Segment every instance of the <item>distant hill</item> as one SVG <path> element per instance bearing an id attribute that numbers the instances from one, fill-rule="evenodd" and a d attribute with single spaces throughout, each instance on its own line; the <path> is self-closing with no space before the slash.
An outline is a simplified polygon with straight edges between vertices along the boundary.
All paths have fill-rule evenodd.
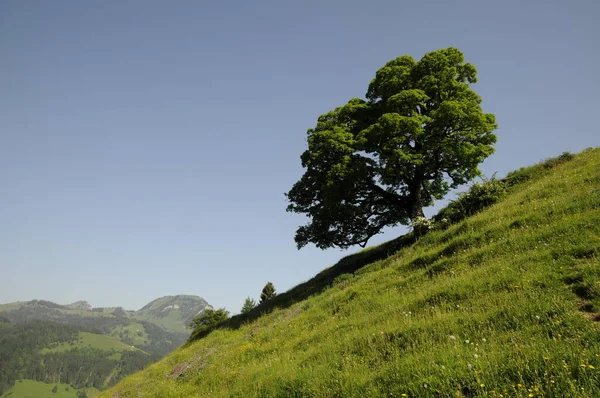
<path id="1" fill-rule="evenodd" d="M 207 307 L 212 307 L 203 299 L 197 296 L 183 295 L 167 296 L 154 300 L 135 312 L 133 316 L 137 319 L 150 321 L 165 328 L 173 330 L 182 330 L 192 321 L 193 317 L 199 314 Z"/>
<path id="2" fill-rule="evenodd" d="M 67 309 L 78 310 L 91 310 L 92 308 L 92 306 L 86 301 L 77 301 L 77 302 L 63 306 L 66 307 Z"/>
<path id="3" fill-rule="evenodd" d="M 453 221 L 439 217 L 439 226 L 417 240 L 411 233 L 381 245 L 351 254 L 307 281 L 244 314 L 236 315 L 205 333 L 196 333 L 191 342 L 147 369 L 129 377 L 100 396 L 108 398 L 143 397 L 563 397 L 600 397 L 600 151 L 599 147 L 575 155 L 565 154 L 534 166 L 520 169 L 491 184 L 502 184 L 506 194 L 499 201 L 469 217 Z M 466 209 L 454 204 L 444 214 L 471 214 L 472 207 Z"/>
<path id="4" fill-rule="evenodd" d="M 0 395 L 7 391 L 18 379 L 30 380 L 11 393 L 11 398 L 19 398 L 14 393 L 30 386 L 40 386 L 33 381 L 51 383 L 67 383 L 73 387 L 71 392 L 106 388 L 132 372 L 139 370 L 170 352 L 184 343 L 190 334 L 186 326 L 196 314 L 200 313 L 210 305 L 199 296 L 183 295 L 162 297 L 152 301 L 138 311 L 128 311 L 121 307 L 93 308 L 86 300 L 64 305 L 44 300 L 0 304 Z"/>

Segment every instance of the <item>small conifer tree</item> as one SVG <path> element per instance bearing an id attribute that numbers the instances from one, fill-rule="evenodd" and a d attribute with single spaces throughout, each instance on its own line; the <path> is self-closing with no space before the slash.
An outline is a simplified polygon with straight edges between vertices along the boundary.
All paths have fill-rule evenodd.
<path id="1" fill-rule="evenodd" d="M 268 282 L 263 289 L 261 294 L 260 297 L 260 304 L 261 304 L 275 297 L 276 293 L 274 285 L 270 282 Z"/>
<path id="2" fill-rule="evenodd" d="M 247 297 L 241 310 L 242 315 L 243 314 L 248 312 L 253 309 L 257 305 L 254 299 Z"/>

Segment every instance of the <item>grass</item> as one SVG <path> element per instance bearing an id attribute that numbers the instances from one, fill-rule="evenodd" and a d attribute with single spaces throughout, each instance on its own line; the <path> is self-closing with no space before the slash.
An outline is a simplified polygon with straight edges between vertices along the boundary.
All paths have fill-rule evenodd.
<path id="1" fill-rule="evenodd" d="M 139 397 L 592 397 L 600 395 L 600 149 L 589 149 L 569 159 L 553 159 L 540 165 L 518 171 L 519 182 L 508 176 L 509 194 L 497 204 L 445 230 L 432 232 L 415 242 L 409 235 L 342 259 L 339 263 L 246 315 L 233 318 L 146 369 L 127 378 L 101 396 L 110 398 Z"/>
<path id="2" fill-rule="evenodd" d="M 79 332 L 79 338 L 73 344 L 67 343 L 61 343 L 55 347 L 42 349 L 42 354 L 53 352 L 62 352 L 76 348 L 85 348 L 89 347 L 112 351 L 139 350 L 128 345 L 120 341 L 113 337 L 103 335 L 84 332 Z"/>
<path id="3" fill-rule="evenodd" d="M 10 389 L 0 396 L 0 398 L 76 398 L 77 390 L 66 384 L 59 383 L 49 384 L 32 380 L 24 379 L 25 380 L 20 380 Z M 90 388 L 88 389 L 84 389 L 88 398 L 96 398 L 100 393 L 100 391 L 94 388 Z M 51 391 L 56 386 L 57 390 L 55 393 Z"/>

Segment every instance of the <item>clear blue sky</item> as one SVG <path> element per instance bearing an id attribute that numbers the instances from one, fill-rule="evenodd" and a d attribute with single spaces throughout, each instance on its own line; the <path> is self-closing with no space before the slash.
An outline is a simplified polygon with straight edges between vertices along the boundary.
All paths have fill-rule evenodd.
<path id="1" fill-rule="evenodd" d="M 599 145 L 600 33 L 598 1 L 438 1 L 422 2 L 384 1 L 102 1 L 39 1 L 3 0 L 0 7 L 0 302 L 41 299 L 64 303 L 85 299 L 95 306 L 121 306 L 134 310 L 160 295 L 195 294 L 237 313 L 247 295 L 257 298 L 266 281 L 272 281 L 280 292 L 288 289 L 353 251 L 296 249 L 292 235 L 304 218 L 285 212 L 285 193 L 302 174 L 299 157 L 305 146 L 305 134 L 320 115 L 354 97 L 363 97 L 374 72 L 391 58 L 408 53 L 417 59 L 429 51 L 454 45 L 479 69 L 479 82 L 473 88 L 484 98 L 484 111 L 496 114 L 499 123 L 497 152 L 481 166 L 486 175 L 508 171 L 560 153 Z M 371 243 L 386 241 L 404 232 L 400 227 L 377 237 Z"/>

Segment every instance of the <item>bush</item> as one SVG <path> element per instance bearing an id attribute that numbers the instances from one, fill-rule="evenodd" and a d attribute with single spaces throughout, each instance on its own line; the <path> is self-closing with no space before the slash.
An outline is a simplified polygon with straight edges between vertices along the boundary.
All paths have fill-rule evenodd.
<path id="1" fill-rule="evenodd" d="M 472 185 L 468 191 L 460 194 L 457 199 L 451 202 L 436 215 L 433 219 L 441 228 L 445 228 L 451 224 L 461 221 L 465 218 L 473 215 L 495 203 L 502 199 L 506 193 L 506 186 L 503 181 L 492 178 L 479 183 L 477 182 Z"/>
<path id="2" fill-rule="evenodd" d="M 187 326 L 193 329 L 192 335 L 193 334 L 209 329 L 224 321 L 229 318 L 229 312 L 223 308 L 216 310 L 210 308 L 206 308 L 203 313 L 193 318 L 192 322 Z"/>
<path id="3" fill-rule="evenodd" d="M 411 225 L 413 229 L 414 236 L 420 236 L 425 234 L 434 228 L 435 221 L 422 216 L 423 217 L 418 217 L 411 221 Z"/>

